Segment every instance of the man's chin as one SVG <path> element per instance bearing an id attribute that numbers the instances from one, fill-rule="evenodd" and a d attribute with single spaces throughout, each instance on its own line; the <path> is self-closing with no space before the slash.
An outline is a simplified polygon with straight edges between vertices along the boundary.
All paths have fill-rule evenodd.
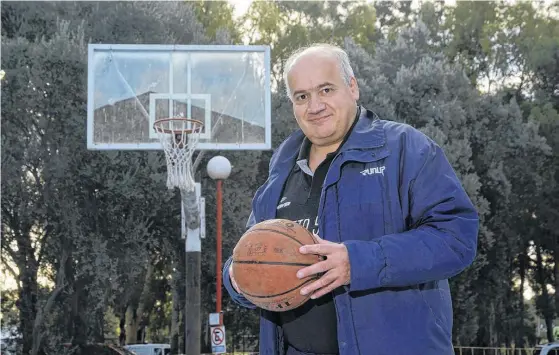
<path id="1" fill-rule="evenodd" d="M 327 134 L 321 135 L 315 135 L 311 137 L 308 137 L 311 142 L 315 145 L 320 146 L 327 146 L 336 143 L 337 139 L 334 139 L 334 133 L 326 135 Z"/>

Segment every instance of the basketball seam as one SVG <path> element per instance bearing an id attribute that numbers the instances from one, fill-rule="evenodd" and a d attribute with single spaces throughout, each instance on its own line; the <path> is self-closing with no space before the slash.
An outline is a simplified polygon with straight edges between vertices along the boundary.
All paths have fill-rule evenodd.
<path id="1" fill-rule="evenodd" d="M 304 244 L 299 241 L 291 236 L 285 233 L 272 229 L 257 228 L 248 232 L 247 233 L 247 234 L 250 233 L 257 231 L 264 231 L 273 232 L 279 234 L 280 234 L 291 239 L 300 245 L 303 246 Z M 308 232 L 309 231 L 305 229 L 305 231 L 306 231 Z M 314 238 L 313 239 L 314 241 Z"/>
<path id="2" fill-rule="evenodd" d="M 304 299 L 299 302 L 300 303 L 295 304 L 291 304 L 289 305 L 290 309 L 292 309 L 296 308 L 300 306 L 304 303 L 307 302 L 307 299 Z"/>
<path id="3" fill-rule="evenodd" d="M 233 260 L 234 263 L 243 264 L 257 264 L 272 265 L 276 265 L 297 266 L 310 266 L 315 264 L 313 263 L 309 264 L 307 263 L 303 263 L 283 262 L 266 261 L 248 260 Z"/>
<path id="4" fill-rule="evenodd" d="M 284 292 L 272 295 L 261 296 L 250 294 L 245 292 L 239 287 L 240 290 L 243 295 L 246 295 L 250 297 L 257 298 L 271 298 L 287 294 L 305 285 L 310 282 L 314 281 L 317 278 L 310 278 L 297 286 Z"/>
<path id="5" fill-rule="evenodd" d="M 312 233 L 307 229 L 305 227 L 305 231 L 308 231 L 306 232 L 310 235 L 311 239 L 315 242 L 316 245 L 317 241 L 314 236 L 313 233 Z"/>
<path id="6" fill-rule="evenodd" d="M 297 303 L 289 303 L 288 308 L 273 307 L 275 308 L 272 310 L 278 311 L 279 308 L 280 311 L 287 311 L 292 309 L 297 308 L 308 301 L 308 298 L 304 298 L 306 299 L 303 299 Z M 278 302 L 269 303 L 272 304 L 276 304 L 276 306 Z"/>

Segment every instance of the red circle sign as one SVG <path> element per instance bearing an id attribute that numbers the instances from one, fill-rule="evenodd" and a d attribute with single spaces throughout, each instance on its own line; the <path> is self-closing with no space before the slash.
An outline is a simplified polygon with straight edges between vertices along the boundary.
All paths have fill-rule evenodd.
<path id="1" fill-rule="evenodd" d="M 224 335 L 223 331 L 219 328 L 215 328 L 212 332 L 212 341 L 214 345 L 219 345 L 223 343 L 224 339 Z"/>

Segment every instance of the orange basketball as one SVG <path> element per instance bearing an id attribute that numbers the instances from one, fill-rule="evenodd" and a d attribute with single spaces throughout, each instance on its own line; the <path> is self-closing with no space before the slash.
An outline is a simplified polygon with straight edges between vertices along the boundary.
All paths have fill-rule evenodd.
<path id="1" fill-rule="evenodd" d="M 300 254 L 299 249 L 302 245 L 315 244 L 317 239 L 308 230 L 294 222 L 282 219 L 273 219 L 256 224 L 247 231 L 240 239 L 233 251 L 233 275 L 238 287 L 246 298 L 259 307 L 267 310 L 279 312 L 290 310 L 298 307 L 308 301 L 310 295 L 304 296 L 300 294 L 301 288 L 318 278 L 316 274 L 303 279 L 297 278 L 296 273 L 301 269 L 322 260 L 321 256 L 310 254 Z"/>

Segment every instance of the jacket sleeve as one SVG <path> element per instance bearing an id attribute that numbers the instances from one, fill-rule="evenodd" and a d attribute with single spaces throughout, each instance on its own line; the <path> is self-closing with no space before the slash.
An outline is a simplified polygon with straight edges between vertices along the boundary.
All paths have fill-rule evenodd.
<path id="1" fill-rule="evenodd" d="M 229 267 L 232 262 L 232 255 L 225 263 L 222 271 L 223 279 L 223 284 L 233 301 L 239 305 L 243 307 L 254 309 L 256 306 L 242 295 L 237 292 L 234 288 L 231 281 L 229 273 Z M 255 224 L 255 220 L 253 212 L 251 213 L 248 220 L 247 225 L 247 229 L 248 229 Z"/>
<path id="2" fill-rule="evenodd" d="M 386 287 L 404 287 L 452 277 L 458 274 L 472 263 L 476 254 L 479 223 L 477 212 L 442 150 L 436 143 L 419 133 L 414 143 L 403 145 L 409 147 L 402 155 L 406 161 L 402 165 L 400 188 L 403 203 L 402 209 L 407 212 L 408 230 L 369 241 L 360 241 L 352 240 L 344 242 L 348 250 L 351 277 L 350 291 L 354 291 Z"/>

